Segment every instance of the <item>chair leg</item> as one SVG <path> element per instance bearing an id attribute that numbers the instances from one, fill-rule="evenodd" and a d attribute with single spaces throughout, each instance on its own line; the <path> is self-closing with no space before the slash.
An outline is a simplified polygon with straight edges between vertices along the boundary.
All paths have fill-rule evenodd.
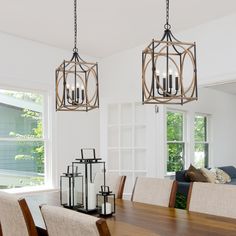
<path id="1" fill-rule="evenodd" d="M 96 221 L 96 225 L 99 232 L 99 235 L 102 236 L 111 236 L 109 229 L 107 225 L 106 220 L 102 219 L 98 219 L 100 220 Z"/>
<path id="2" fill-rule="evenodd" d="M 121 179 L 119 187 L 118 194 L 116 197 L 118 199 L 122 199 L 123 198 L 123 194 L 126 178 L 126 176 L 121 176 Z"/>
<path id="3" fill-rule="evenodd" d="M 0 225 L 0 236 L 3 236 L 1 225 L 1 222 Z"/>
<path id="4" fill-rule="evenodd" d="M 37 230 L 33 219 L 30 211 L 26 201 L 25 199 L 19 199 L 18 201 L 24 217 L 26 224 L 28 232 L 30 236 L 38 236 Z"/>

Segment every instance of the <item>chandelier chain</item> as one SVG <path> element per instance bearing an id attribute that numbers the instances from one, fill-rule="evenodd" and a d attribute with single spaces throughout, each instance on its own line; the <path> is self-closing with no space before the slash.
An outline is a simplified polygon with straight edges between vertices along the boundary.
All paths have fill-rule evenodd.
<path id="1" fill-rule="evenodd" d="M 73 51 L 76 52 L 78 51 L 77 46 L 77 0 L 74 0 L 74 47 Z"/>
<path id="2" fill-rule="evenodd" d="M 166 0 L 166 24 L 164 26 L 165 29 L 170 29 L 171 27 L 171 25 L 169 23 L 169 0 Z"/>
<path id="3" fill-rule="evenodd" d="M 169 0 L 166 0 L 166 23 L 168 26 L 169 22 Z"/>

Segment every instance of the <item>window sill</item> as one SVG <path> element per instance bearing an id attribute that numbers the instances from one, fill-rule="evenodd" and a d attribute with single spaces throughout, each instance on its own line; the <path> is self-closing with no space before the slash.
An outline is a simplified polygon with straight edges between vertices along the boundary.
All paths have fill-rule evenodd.
<path id="1" fill-rule="evenodd" d="M 165 174 L 166 177 L 175 176 L 175 172 L 169 172 Z"/>
<path id="2" fill-rule="evenodd" d="M 36 194 L 42 192 L 51 192 L 58 191 L 60 190 L 49 186 L 43 185 L 45 186 L 36 186 L 28 187 L 16 188 L 1 190 L 2 191 L 13 194 Z"/>

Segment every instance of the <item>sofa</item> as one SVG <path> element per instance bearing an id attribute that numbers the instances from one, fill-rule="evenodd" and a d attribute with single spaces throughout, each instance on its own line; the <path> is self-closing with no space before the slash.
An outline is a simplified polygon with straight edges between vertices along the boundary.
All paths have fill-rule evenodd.
<path id="1" fill-rule="evenodd" d="M 178 187 L 177 191 L 178 193 L 183 195 L 187 197 L 190 184 L 190 183 L 186 177 L 186 171 L 188 170 L 183 170 L 181 171 L 177 171 L 175 177 L 176 181 L 178 181 Z M 231 182 L 225 184 L 229 184 L 236 185 L 236 168 L 233 166 L 224 166 L 222 167 L 217 167 L 220 169 L 226 172 L 231 178 Z"/>

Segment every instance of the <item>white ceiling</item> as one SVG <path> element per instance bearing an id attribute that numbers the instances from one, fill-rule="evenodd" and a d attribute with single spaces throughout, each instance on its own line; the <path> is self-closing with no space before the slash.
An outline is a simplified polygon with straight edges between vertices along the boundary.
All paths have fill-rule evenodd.
<path id="1" fill-rule="evenodd" d="M 165 19 L 165 0 L 79 0 L 79 48 L 82 53 L 98 57 L 104 57 L 123 50 L 147 43 L 154 37 L 161 36 L 163 32 L 163 26 Z M 73 49 L 73 0 L 0 0 L 0 31 L 65 49 Z M 170 14 L 170 22 L 175 32 L 180 31 L 205 22 L 236 12 L 236 0 L 230 0 L 170 0 L 171 9 Z"/>

